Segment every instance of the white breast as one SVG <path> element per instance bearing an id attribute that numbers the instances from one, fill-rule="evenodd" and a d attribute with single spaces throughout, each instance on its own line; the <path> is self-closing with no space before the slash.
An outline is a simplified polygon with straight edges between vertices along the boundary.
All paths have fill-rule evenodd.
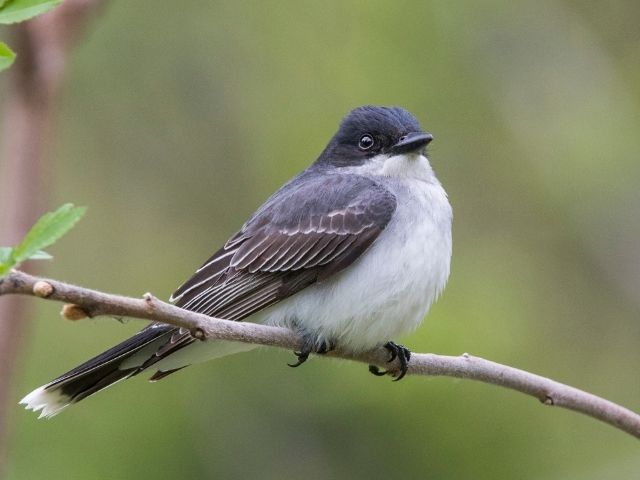
<path id="1" fill-rule="evenodd" d="M 451 240 L 451 209 L 445 192 L 433 173 L 427 159 L 422 156 L 383 157 L 349 173 L 364 174 L 383 184 L 397 196 L 397 208 L 391 221 L 369 250 L 352 265 L 324 282 L 313 285 L 293 296 L 253 316 L 250 321 L 285 326 L 300 326 L 324 340 L 335 342 L 345 348 L 356 350 L 368 349 L 392 339 L 417 327 L 445 285 L 449 274 L 452 245 Z"/>

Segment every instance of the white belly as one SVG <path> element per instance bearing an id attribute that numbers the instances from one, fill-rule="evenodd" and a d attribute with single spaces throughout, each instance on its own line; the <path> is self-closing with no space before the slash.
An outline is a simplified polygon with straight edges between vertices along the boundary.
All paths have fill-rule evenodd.
<path id="1" fill-rule="evenodd" d="M 299 326 L 322 339 L 348 349 L 363 350 L 393 339 L 416 328 L 421 322 L 432 303 L 443 289 L 449 275 L 451 252 L 451 210 L 444 191 L 435 178 L 430 182 L 405 178 L 389 180 L 391 189 L 397 195 L 398 205 L 394 217 L 369 250 L 351 266 L 322 283 L 315 284 L 276 305 L 254 315 L 249 321 L 281 326 Z"/>

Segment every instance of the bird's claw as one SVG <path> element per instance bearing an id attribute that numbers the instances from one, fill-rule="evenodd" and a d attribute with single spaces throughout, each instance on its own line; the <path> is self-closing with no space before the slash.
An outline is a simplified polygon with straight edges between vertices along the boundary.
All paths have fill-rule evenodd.
<path id="1" fill-rule="evenodd" d="M 308 358 L 311 352 L 309 351 L 294 352 L 294 355 L 296 355 L 298 359 L 296 363 L 292 364 L 291 363 L 287 363 L 287 365 L 293 368 L 297 367 L 303 364 Z"/>
<path id="2" fill-rule="evenodd" d="M 390 341 L 383 346 L 390 352 L 390 358 L 386 363 L 391 363 L 397 358 L 400 363 L 400 367 L 399 371 L 382 371 L 375 365 L 369 365 L 369 372 L 377 376 L 383 376 L 390 373 L 396 377 L 393 381 L 399 381 L 405 376 L 408 370 L 408 365 L 410 360 L 411 354 L 410 350 L 403 346 Z"/>
<path id="3" fill-rule="evenodd" d="M 308 360 L 311 353 L 324 354 L 336 348 L 332 342 L 324 340 L 319 342 L 313 337 L 306 334 L 303 338 L 303 343 L 300 352 L 294 352 L 298 359 L 296 363 L 287 365 L 294 368 L 299 366 Z"/>

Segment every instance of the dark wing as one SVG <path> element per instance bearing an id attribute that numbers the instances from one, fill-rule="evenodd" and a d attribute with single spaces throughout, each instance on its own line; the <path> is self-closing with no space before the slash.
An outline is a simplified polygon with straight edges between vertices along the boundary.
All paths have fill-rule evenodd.
<path id="1" fill-rule="evenodd" d="M 172 299 L 177 306 L 212 316 L 233 320 L 241 320 L 262 309 L 274 304 L 316 282 L 324 279 L 350 265 L 370 246 L 389 222 L 396 208 L 396 200 L 393 194 L 374 181 L 355 175 L 321 175 L 304 174 L 295 182 L 291 182 L 273 195 L 240 230 L 173 294 Z M 159 350 L 148 365 L 194 341 L 188 331 L 176 329 L 169 343 Z"/>
<path id="2" fill-rule="evenodd" d="M 274 302 L 289 296 L 315 281 L 324 279 L 348 266 L 367 249 L 389 222 L 396 208 L 395 196 L 374 181 L 355 175 L 323 175 L 325 176 L 298 177 L 300 181 L 286 186 L 266 202 L 247 223 L 186 282 L 171 296 L 177 306 L 213 316 L 235 320 L 239 320 Z"/>

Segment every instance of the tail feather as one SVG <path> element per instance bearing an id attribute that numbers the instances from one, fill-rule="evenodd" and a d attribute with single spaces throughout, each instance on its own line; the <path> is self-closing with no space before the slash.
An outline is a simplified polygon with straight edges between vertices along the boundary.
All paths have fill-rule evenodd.
<path id="1" fill-rule="evenodd" d="M 19 402 L 34 411 L 41 411 L 39 418 L 55 416 L 66 407 L 83 399 L 121 380 L 137 374 L 146 367 L 145 363 L 163 343 L 169 341 L 171 335 L 176 329 L 170 326 L 154 324 L 130 338 L 31 392 Z"/>

